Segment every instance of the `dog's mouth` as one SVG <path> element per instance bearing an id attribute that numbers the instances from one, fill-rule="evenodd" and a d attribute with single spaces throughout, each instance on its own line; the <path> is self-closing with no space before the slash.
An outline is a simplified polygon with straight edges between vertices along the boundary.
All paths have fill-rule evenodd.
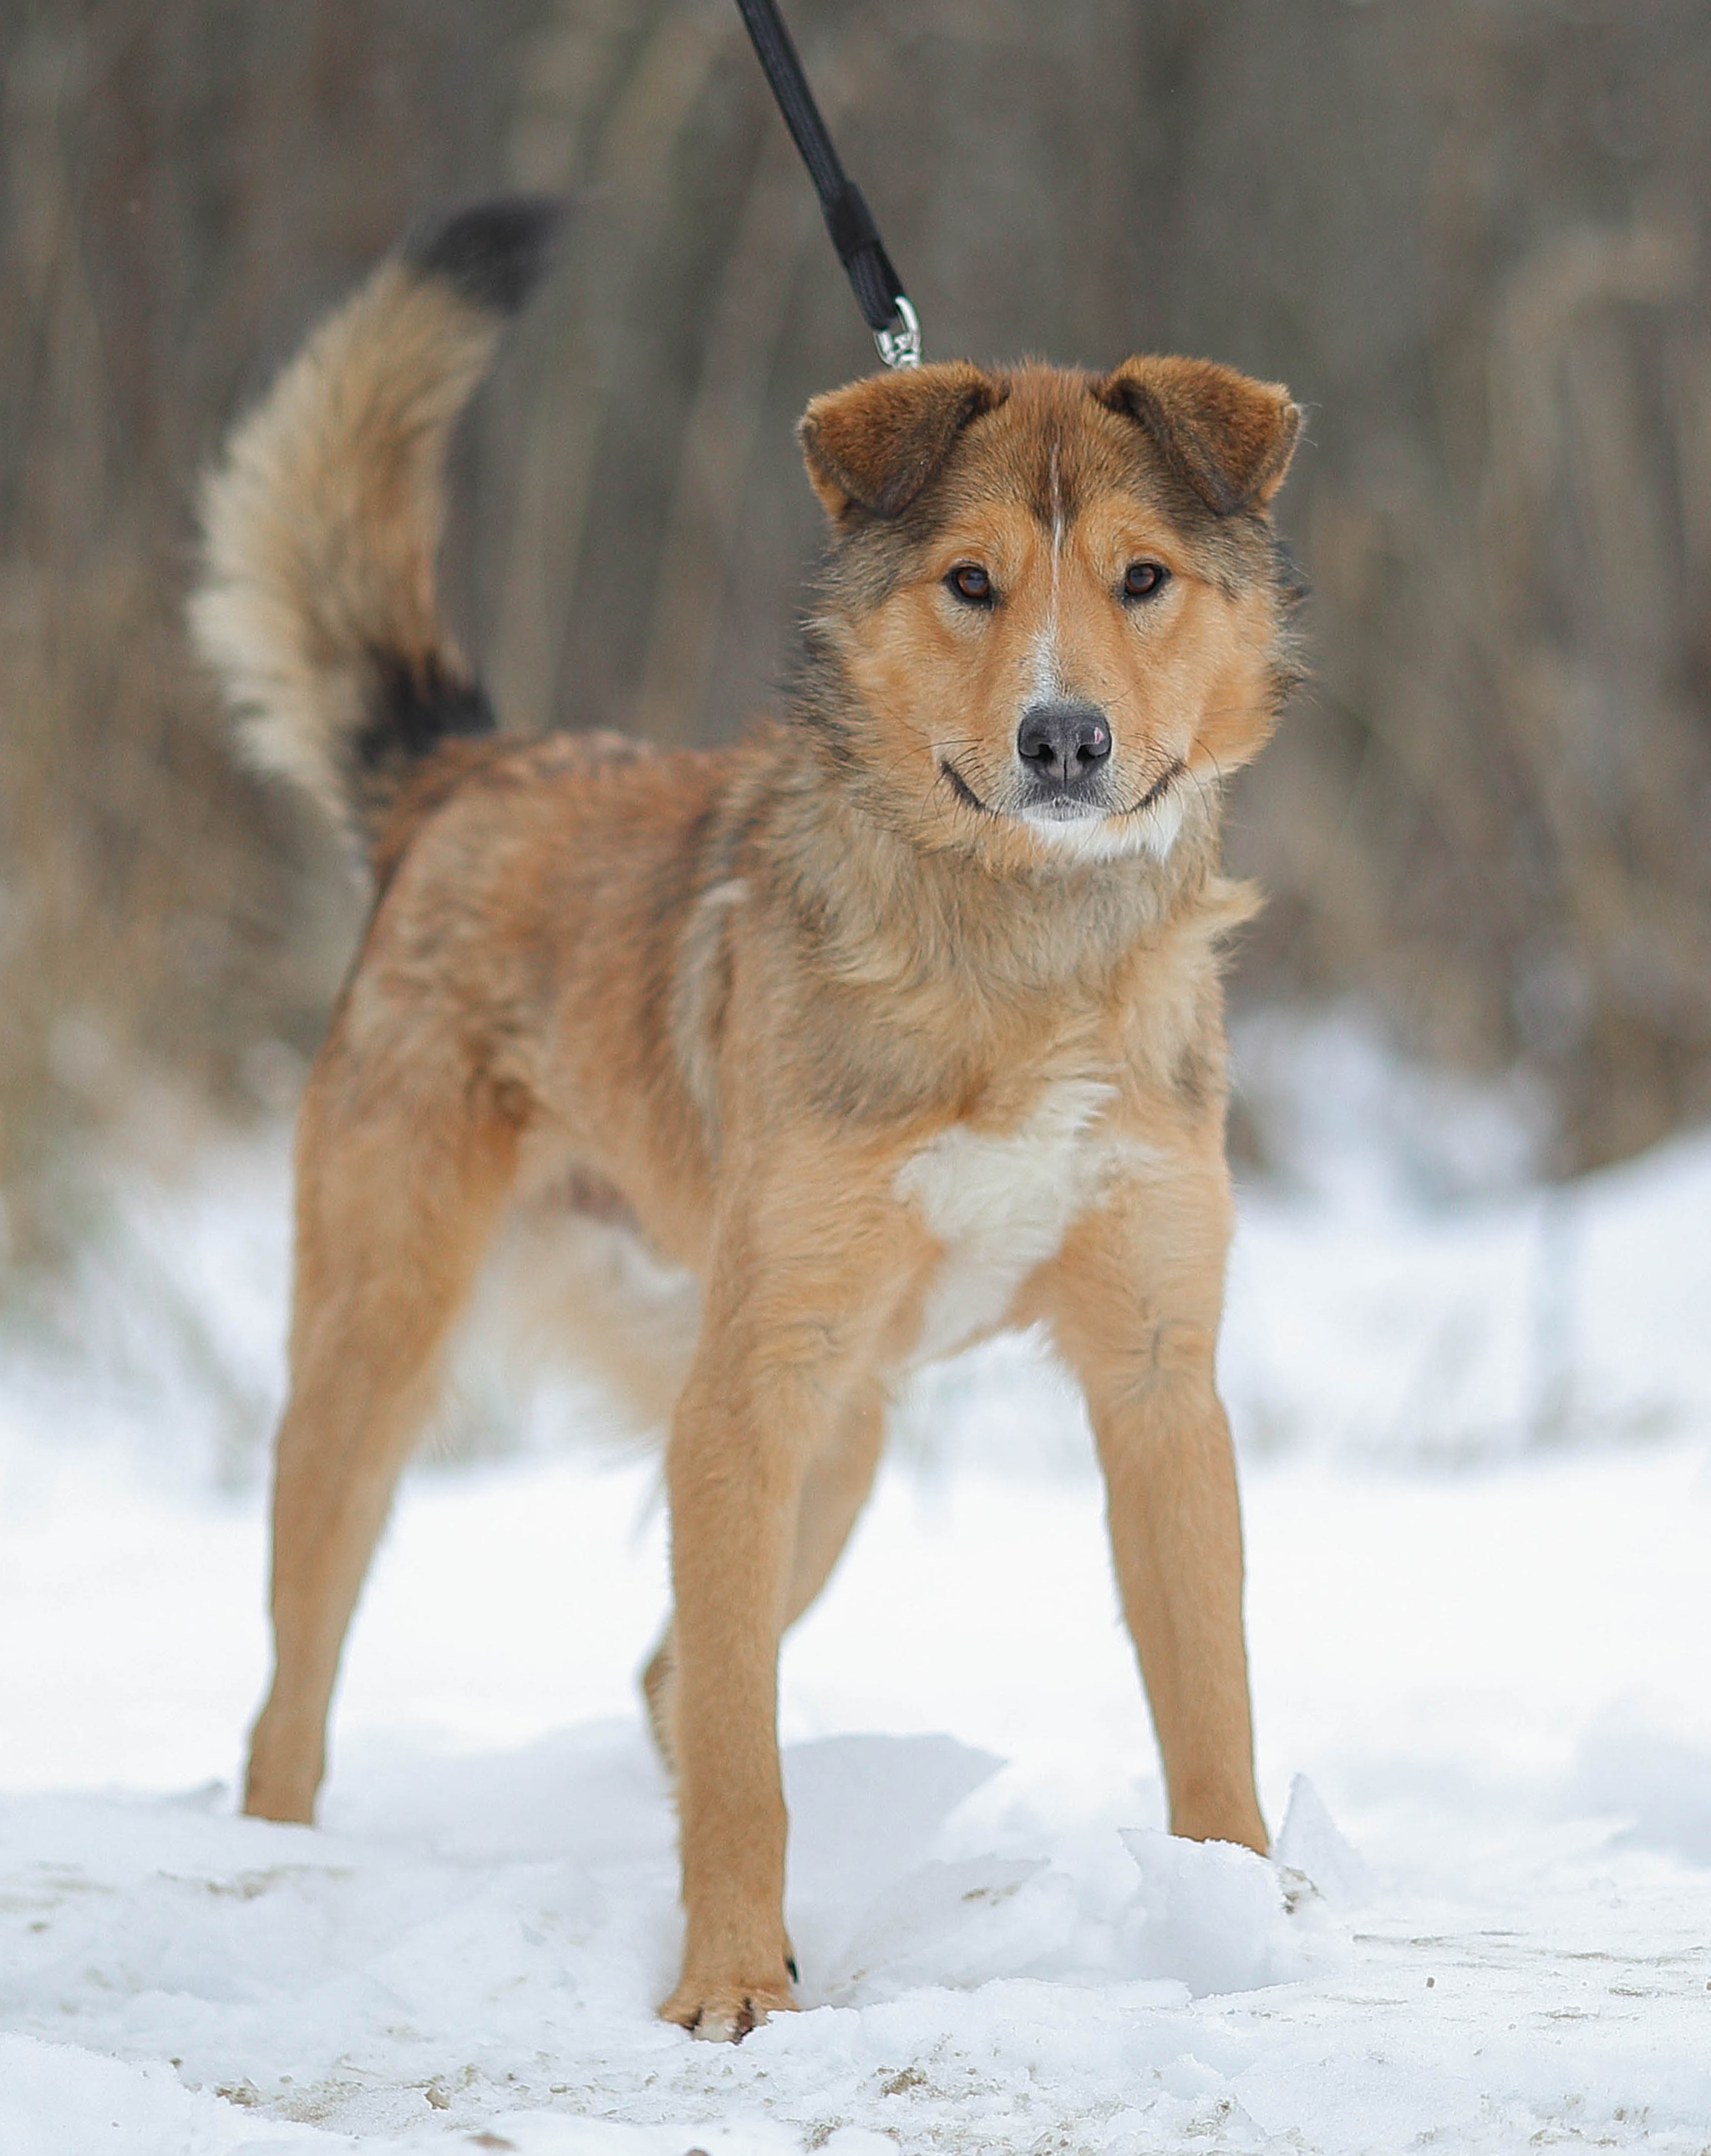
<path id="1" fill-rule="evenodd" d="M 978 793 L 955 763 L 948 757 L 941 760 L 940 771 L 959 801 L 981 814 L 999 820 L 1015 820 L 1053 829 L 1102 822 L 1121 823 L 1142 817 L 1164 803 L 1178 781 L 1186 773 L 1186 765 L 1180 758 L 1173 762 L 1140 795 L 1126 803 L 1114 798 L 1103 785 L 1082 788 L 1046 788 L 1026 784 L 1009 799 L 989 800 Z"/>
<path id="2" fill-rule="evenodd" d="M 1074 793 L 1030 790 L 1024 795 L 1011 812 L 1025 822 L 1058 826 L 1103 820 L 1113 813 L 1113 807 L 1103 796 L 1102 788 L 1100 792 Z"/>
<path id="3" fill-rule="evenodd" d="M 998 818 L 1002 812 L 992 807 L 978 794 L 964 778 L 955 765 L 948 758 L 942 760 L 940 767 L 942 774 L 949 783 L 952 791 L 963 804 L 986 816 Z"/>

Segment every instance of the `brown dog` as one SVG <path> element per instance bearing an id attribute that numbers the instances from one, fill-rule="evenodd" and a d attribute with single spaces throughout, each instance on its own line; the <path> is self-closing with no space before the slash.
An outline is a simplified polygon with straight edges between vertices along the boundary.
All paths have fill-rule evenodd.
<path id="1" fill-rule="evenodd" d="M 950 362 L 861 380 L 811 403 L 799 435 L 832 541 L 786 713 L 726 751 L 650 754 L 601 736 L 506 744 L 435 610 L 445 439 L 544 254 L 549 208 L 513 200 L 464 213 L 405 246 L 313 339 L 238 435 L 208 492 L 208 572 L 194 618 L 264 762 L 302 782 L 345 822 L 374 869 L 375 909 L 301 1110 L 291 1394 L 278 1439 L 272 1600 L 277 1668 L 249 1758 L 246 1809 L 281 1820 L 311 1817 L 342 1642 L 398 1475 L 432 1400 L 437 1359 L 507 1204 L 554 1180 L 701 1279 L 702 1323 L 667 1450 L 675 1616 L 645 1679 L 655 1730 L 678 1779 L 686 1944 L 667 2018 L 727 2040 L 792 2002 L 775 1702 L 779 1637 L 825 1584 L 871 1484 L 890 1389 L 911 1366 L 1011 1326 L 1043 1321 L 1085 1386 L 1107 1482 L 1116 1568 L 1164 1756 L 1173 1831 L 1267 1847 L 1252 1773 L 1236 1486 L 1213 1368 L 1230 1218 L 1218 947 L 1251 901 L 1217 873 L 1220 781 L 1265 741 L 1297 670 L 1286 625 L 1293 589 L 1267 516 L 1299 424 L 1286 393 L 1206 362 L 1134 357 L 1108 374 Z"/>

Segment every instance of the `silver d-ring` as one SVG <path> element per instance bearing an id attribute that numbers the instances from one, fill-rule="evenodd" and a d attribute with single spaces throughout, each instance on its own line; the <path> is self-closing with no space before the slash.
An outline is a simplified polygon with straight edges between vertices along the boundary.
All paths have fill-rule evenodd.
<path id="1" fill-rule="evenodd" d="M 921 334 L 918 319 L 907 297 L 899 293 L 895 300 L 896 320 L 902 325 L 900 329 L 888 326 L 875 333 L 875 341 L 881 360 L 888 368 L 906 368 L 919 366 L 922 357 Z"/>

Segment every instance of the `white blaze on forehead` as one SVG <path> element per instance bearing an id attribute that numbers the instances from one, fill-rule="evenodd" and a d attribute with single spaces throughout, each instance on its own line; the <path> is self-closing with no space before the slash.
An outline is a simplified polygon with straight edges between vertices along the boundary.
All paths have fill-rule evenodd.
<path id="1" fill-rule="evenodd" d="M 1063 694 L 1055 624 L 1037 631 L 1032 642 L 1030 703 L 1056 701 Z"/>
<path id="2" fill-rule="evenodd" d="M 1053 701 L 1066 694 L 1059 650 L 1061 572 L 1066 525 L 1058 447 L 1054 441 L 1050 452 L 1049 485 L 1052 517 L 1049 599 L 1045 624 L 1034 638 L 1032 649 L 1032 701 Z"/>

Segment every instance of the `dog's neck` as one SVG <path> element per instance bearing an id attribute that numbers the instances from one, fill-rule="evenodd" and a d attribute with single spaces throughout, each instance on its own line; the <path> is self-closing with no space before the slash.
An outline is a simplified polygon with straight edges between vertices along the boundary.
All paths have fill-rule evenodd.
<path id="1" fill-rule="evenodd" d="M 1141 850 L 1108 859 L 1081 860 L 1044 850 L 1025 865 L 997 866 L 972 843 L 959 843 L 932 823 L 912 822 L 886 797 L 884 775 L 871 773 L 814 723 L 795 719 L 769 737 L 777 762 L 766 788 L 768 818 L 781 869 L 773 896 L 793 918 L 802 954 L 830 979 L 887 991 L 935 986 L 972 998 L 1062 998 L 1067 989 L 1103 1002 L 1144 951 L 1205 913 L 1210 923 L 1226 917 L 1229 902 L 1217 871 L 1221 808 L 1215 790 L 1185 779 L 1182 826 L 1164 858 Z"/>
<path id="2" fill-rule="evenodd" d="M 1108 860 L 1069 863 L 1049 857 L 1031 873 L 997 874 L 975 854 L 922 844 L 894 822 L 809 726 L 763 727 L 738 752 L 742 772 L 726 791 L 724 828 L 702 874 L 764 919 L 778 963 L 767 973 L 788 997 L 788 1042 L 805 1094 L 856 1121 L 910 1120 L 929 1110 L 953 1113 L 1027 1076 L 1104 1075 L 1138 1055 L 1162 1075 L 1220 1031 L 1219 943 L 1249 909 L 1244 891 L 1217 875 L 1217 803 L 1200 796 L 1164 860 L 1141 852 Z"/>

